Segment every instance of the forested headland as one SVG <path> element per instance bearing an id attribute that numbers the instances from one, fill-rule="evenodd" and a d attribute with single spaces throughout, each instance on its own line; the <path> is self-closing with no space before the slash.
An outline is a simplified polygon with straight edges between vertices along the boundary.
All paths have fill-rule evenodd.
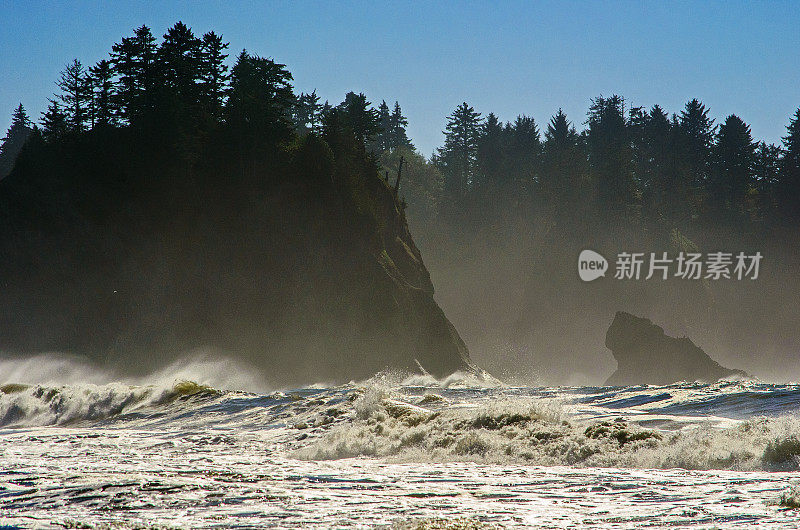
<path id="1" fill-rule="evenodd" d="M 224 287 L 216 274 L 234 262 L 239 271 L 229 290 L 250 289 L 292 299 L 311 255 L 323 270 L 324 249 L 341 236 L 379 256 L 386 248 L 394 267 L 429 287 L 421 258 L 404 226 L 406 214 L 439 289 L 438 299 L 489 369 L 562 382 L 589 374 L 584 361 L 602 360 L 600 335 L 617 309 L 640 313 L 706 342 L 707 350 L 756 374 L 760 355 L 773 357 L 774 372 L 797 348 L 798 228 L 800 224 L 800 109 L 787 119 L 787 132 L 780 146 L 757 141 L 744 119 L 732 114 L 717 124 L 705 103 L 693 98 L 681 109 L 643 108 L 616 95 L 592 98 L 586 116 L 567 116 L 558 109 L 544 126 L 522 113 L 510 123 L 461 103 L 444 120 L 444 145 L 428 158 L 415 151 L 400 104 L 372 103 L 356 89 L 340 103 L 322 102 L 315 92 L 295 94 L 287 66 L 245 50 L 229 60 L 227 43 L 212 31 L 199 37 L 179 21 L 159 41 L 145 25 L 112 47 L 108 58 L 86 68 L 77 58 L 64 67 L 48 109 L 34 125 L 20 104 L 0 152 L 0 175 L 12 174 L 2 182 L 7 235 L 5 273 L 40 266 L 22 240 L 71 258 L 58 265 L 72 294 L 39 293 L 35 307 L 52 304 L 68 312 L 88 284 L 70 285 L 76 271 L 89 266 L 105 279 L 87 283 L 107 287 L 145 262 L 154 283 L 130 286 L 126 303 L 103 298 L 108 313 L 123 321 L 133 313 L 150 314 L 170 289 L 173 327 L 195 338 L 217 327 L 219 295 L 206 292 Z M 736 251 L 761 252 L 765 257 L 759 282 L 579 282 L 575 270 L 577 254 L 587 247 L 612 258 L 618 252 Z M 282 292 L 251 280 L 260 271 L 286 268 L 281 252 L 297 257 L 292 282 L 281 280 Z M 120 341 L 121 323 L 75 346 L 99 349 Z M 18 304 L 39 287 L 33 282 L 10 287 Z M 297 311 L 311 316 L 319 296 L 306 293 L 306 309 Z M 350 311 L 329 295 L 327 314 Z M 194 263 L 200 265 L 175 277 L 163 271 Z M 266 293 L 246 311 L 266 311 Z M 318 319 L 295 319 L 317 334 Z M 89 247 L 82 247 L 85 231 L 97 231 Z M 137 250 L 138 256 L 109 250 L 118 246 Z M 259 314 L 252 326 L 263 330 L 266 314 Z M 410 256 L 413 266 L 404 266 L 397 255 Z M 238 310 L 229 309 L 226 322 L 234 322 Z M 209 246 L 229 251 L 203 255 Z M 75 335 L 90 336 L 82 327 Z M 172 337 L 175 344 L 192 342 Z"/>
<path id="2" fill-rule="evenodd" d="M 363 94 L 349 93 L 340 105 L 321 104 L 315 94 L 294 94 L 291 72 L 276 61 L 243 50 L 227 68 L 227 44 L 213 31 L 199 37 L 179 21 L 159 41 L 145 25 L 113 46 L 109 57 L 86 69 L 77 58 L 68 64 L 57 81 L 58 90 L 38 124 L 32 125 L 20 106 L 2 149 L 5 154 L 22 146 L 8 175 L 0 183 L 0 308 L 0 349 L 9 353 L 61 352 L 82 355 L 133 371 L 144 371 L 195 351 L 234 357 L 251 364 L 271 385 L 295 385 L 366 378 L 383 369 L 426 370 L 441 376 L 470 367 L 469 355 L 461 339 L 433 299 L 433 286 L 411 235 L 395 188 L 381 175 L 375 149 L 407 145 L 399 106 L 374 111 Z"/>

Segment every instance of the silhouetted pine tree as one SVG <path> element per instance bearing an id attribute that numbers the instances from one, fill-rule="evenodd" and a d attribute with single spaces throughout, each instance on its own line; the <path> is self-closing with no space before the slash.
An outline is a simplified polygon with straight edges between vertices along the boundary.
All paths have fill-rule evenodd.
<path id="1" fill-rule="evenodd" d="M 648 177 L 645 184 L 659 188 L 663 200 L 665 195 L 671 192 L 673 196 L 678 195 L 682 196 L 689 191 L 682 188 L 682 183 L 677 182 L 676 171 L 670 155 L 676 148 L 672 125 L 666 112 L 659 105 L 654 105 L 647 116 L 645 124 L 645 158 L 648 165 Z"/>
<path id="2" fill-rule="evenodd" d="M 754 185 L 757 192 L 757 213 L 759 218 L 764 219 L 772 217 L 778 205 L 777 187 L 779 180 L 782 149 L 778 146 L 762 142 L 757 143 L 753 163 L 753 175 Z"/>
<path id="3" fill-rule="evenodd" d="M 800 221 L 800 108 L 795 113 L 787 127 L 788 134 L 782 138 L 785 152 L 781 161 L 779 179 L 777 188 L 780 199 L 780 206 L 782 214 L 787 221 L 794 222 Z"/>
<path id="4" fill-rule="evenodd" d="M 202 43 L 185 24 L 179 21 L 166 32 L 157 53 L 165 86 L 174 98 L 170 102 L 171 106 L 177 105 L 188 110 L 192 115 L 197 115 L 195 108 L 200 105 L 203 69 Z"/>
<path id="5" fill-rule="evenodd" d="M 12 122 L 4 137 L 0 142 L 0 180 L 8 175 L 13 168 L 16 158 L 30 135 L 32 131 L 31 122 L 21 102 L 12 114 Z"/>
<path id="6" fill-rule="evenodd" d="M 4 144 L 13 136 L 26 129 L 31 129 L 31 121 L 25 110 L 23 105 L 20 103 L 14 111 L 12 115 L 12 122 L 3 140 Z"/>
<path id="7" fill-rule="evenodd" d="M 372 141 L 381 131 L 379 120 L 378 111 L 371 106 L 371 104 L 363 93 L 356 94 L 353 91 L 346 94 L 344 102 L 339 105 L 343 118 L 359 142 L 366 145 Z"/>
<path id="8" fill-rule="evenodd" d="M 738 116 L 729 115 L 720 129 L 714 151 L 714 169 L 706 187 L 708 204 L 712 213 L 719 213 L 725 210 L 736 213 L 745 213 L 748 209 L 747 199 L 751 184 L 752 168 L 755 149 L 750 129 Z"/>
<path id="9" fill-rule="evenodd" d="M 531 191 L 536 180 L 541 151 L 541 141 L 539 131 L 534 119 L 524 115 L 519 115 L 510 127 L 508 155 L 510 157 L 509 164 L 509 171 L 504 186 L 513 186 L 514 191 Z"/>
<path id="10" fill-rule="evenodd" d="M 89 78 L 92 90 L 93 125 L 105 126 L 106 125 L 114 124 L 116 120 L 116 115 L 113 97 L 115 92 L 113 68 L 110 61 L 105 59 L 100 61 L 94 66 L 89 68 Z"/>
<path id="11" fill-rule="evenodd" d="M 560 108 L 558 113 L 552 117 L 544 134 L 543 155 L 542 168 L 539 180 L 539 190 L 545 203 L 552 204 L 555 210 L 565 205 L 574 207 L 587 197 L 589 191 L 585 187 L 586 167 L 586 157 L 580 145 L 580 137 Z"/>
<path id="12" fill-rule="evenodd" d="M 293 110 L 293 121 L 295 128 L 298 132 L 304 133 L 310 131 L 316 131 L 320 124 L 323 106 L 319 104 L 320 97 L 313 90 L 311 94 L 302 93 L 298 96 L 296 105 Z"/>
<path id="13" fill-rule="evenodd" d="M 61 73 L 60 78 L 57 82 L 57 86 L 61 89 L 61 93 L 56 96 L 63 103 L 69 128 L 74 131 L 80 131 L 85 130 L 90 118 L 90 106 L 92 98 L 91 85 L 84 68 L 78 59 L 74 59 Z"/>
<path id="14" fill-rule="evenodd" d="M 251 149 L 266 145 L 270 145 L 290 137 L 292 133 L 291 113 L 296 103 L 291 84 L 292 76 L 283 64 L 276 63 L 272 60 L 249 54 L 244 49 L 238 57 L 235 65 L 232 70 L 231 87 L 225 110 L 225 119 L 236 137 L 246 143 L 242 146 Z"/>
<path id="15" fill-rule="evenodd" d="M 42 131 L 42 137 L 47 141 L 53 141 L 62 138 L 68 131 L 67 115 L 62 111 L 60 106 L 57 101 L 51 100 L 47 109 L 43 114 L 41 119 Z"/>
<path id="16" fill-rule="evenodd" d="M 403 116 L 399 102 L 396 101 L 392 112 L 389 118 L 388 127 L 388 148 L 392 149 L 399 148 L 415 149 L 407 134 L 406 128 L 408 124 L 407 118 Z"/>
<path id="17" fill-rule="evenodd" d="M 599 206 L 603 212 L 621 213 L 635 202 L 635 188 L 631 168 L 631 158 L 626 119 L 624 113 L 624 102 L 621 97 L 614 95 L 608 98 L 599 97 L 592 100 L 588 118 L 588 136 L 589 158 L 591 174 L 597 185 Z"/>
<path id="18" fill-rule="evenodd" d="M 479 186 L 496 189 L 502 179 L 506 166 L 506 155 L 508 148 L 508 136 L 502 124 L 494 113 L 489 113 L 482 125 L 476 147 L 476 174 L 473 178 Z"/>
<path id="19" fill-rule="evenodd" d="M 640 188 L 643 194 L 643 206 L 647 215 L 653 219 L 665 222 L 671 228 L 690 219 L 692 214 L 691 196 L 692 192 L 691 182 L 687 177 L 687 173 L 676 153 L 680 146 L 678 126 L 659 105 L 654 105 L 649 112 L 643 114 L 643 125 L 640 145 L 634 145 L 635 161 L 634 171 Z"/>
<path id="20" fill-rule="evenodd" d="M 132 123 L 141 116 L 155 109 L 158 96 L 156 92 L 160 84 L 161 77 L 157 60 L 157 49 L 156 42 L 149 28 L 143 25 L 134 31 L 134 36 L 123 38 L 121 42 L 112 46 L 111 60 L 119 82 L 116 98 L 116 104 L 122 120 Z"/>
<path id="21" fill-rule="evenodd" d="M 473 107 L 464 102 L 455 109 L 449 117 L 445 130 L 445 145 L 439 149 L 438 158 L 445 180 L 445 191 L 450 197 L 457 199 L 464 196 L 473 185 L 477 172 L 477 149 L 481 131 L 481 114 L 475 111 Z"/>
<path id="22" fill-rule="evenodd" d="M 682 135 L 682 155 L 686 161 L 691 185 L 696 189 L 700 189 L 708 178 L 710 173 L 711 154 L 716 128 L 714 121 L 708 117 L 709 110 L 696 98 L 686 103 L 684 110 L 680 114 L 679 122 Z"/>
<path id="23" fill-rule="evenodd" d="M 377 109 L 377 116 L 379 129 L 372 146 L 373 150 L 379 152 L 401 148 L 413 150 L 414 146 L 407 136 L 406 128 L 408 124 L 408 120 L 402 113 L 401 107 L 396 100 L 393 111 L 390 111 L 388 106 L 384 99 Z"/>
<path id="24" fill-rule="evenodd" d="M 212 31 L 203 35 L 201 47 L 200 78 L 200 90 L 202 104 L 212 118 L 217 120 L 221 117 L 225 99 L 228 89 L 227 83 L 230 78 L 225 60 L 228 56 L 224 51 L 229 47 L 229 43 L 224 43 L 221 36 Z"/>

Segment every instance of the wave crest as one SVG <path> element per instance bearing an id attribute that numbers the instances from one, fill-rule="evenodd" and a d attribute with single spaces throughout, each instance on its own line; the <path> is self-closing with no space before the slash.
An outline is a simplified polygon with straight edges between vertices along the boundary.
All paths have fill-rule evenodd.
<path id="1" fill-rule="evenodd" d="M 757 470 L 792 470 L 800 468 L 800 442 L 795 434 L 800 428 L 800 419 L 790 416 L 774 418 L 754 418 L 722 428 L 709 422 L 696 424 L 673 431 L 646 428 L 629 419 L 586 419 L 570 415 L 561 400 L 506 397 L 467 406 L 450 404 L 446 399 L 432 398 L 430 392 L 415 400 L 376 385 L 357 392 L 351 420 L 334 426 L 325 434 L 294 453 L 297 458 L 309 460 L 328 460 L 363 456 L 384 458 L 402 462 L 434 462 L 465 461 L 482 463 L 601 467 Z"/>
<path id="2" fill-rule="evenodd" d="M 190 381 L 181 381 L 169 386 L 134 386 L 123 383 L 112 383 L 104 385 L 87 384 L 59 386 L 6 384 L 0 390 L 0 427 L 25 427 L 59 425 L 70 425 L 85 421 L 95 421 L 104 420 L 122 414 L 169 403 L 181 397 L 187 397 L 202 394 L 217 394 L 221 391 Z"/>

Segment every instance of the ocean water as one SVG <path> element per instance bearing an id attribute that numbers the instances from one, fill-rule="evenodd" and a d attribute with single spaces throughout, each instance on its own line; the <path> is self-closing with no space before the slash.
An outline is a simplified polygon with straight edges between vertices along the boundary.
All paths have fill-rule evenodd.
<path id="1" fill-rule="evenodd" d="M 255 380 L 219 380 L 220 374 L 231 374 L 237 367 L 209 364 L 193 375 L 173 370 L 137 380 L 103 381 L 113 376 L 63 361 L 42 372 L 42 360 L 0 364 L 4 383 L 0 397 L 0 528 L 189 528 L 244 527 L 327 528 L 613 528 L 691 526 L 710 528 L 800 526 L 800 434 L 800 385 L 777 385 L 751 381 L 624 387 L 510 387 L 491 379 L 460 373 L 440 381 L 431 377 L 385 373 L 362 382 L 279 391 L 254 390 Z"/>

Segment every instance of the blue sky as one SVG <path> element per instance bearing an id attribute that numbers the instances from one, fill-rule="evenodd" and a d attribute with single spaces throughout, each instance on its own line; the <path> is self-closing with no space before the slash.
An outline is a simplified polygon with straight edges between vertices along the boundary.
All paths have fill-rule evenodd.
<path id="1" fill-rule="evenodd" d="M 243 49 L 284 62 L 293 74 L 298 92 L 316 89 L 323 99 L 340 102 L 348 90 L 364 92 L 373 103 L 398 100 L 409 119 L 409 135 L 427 156 L 441 143 L 445 117 L 463 100 L 483 113 L 493 112 L 505 121 L 523 113 L 534 117 L 541 126 L 560 108 L 581 128 L 591 97 L 619 93 L 629 104 L 648 106 L 658 103 L 672 113 L 680 110 L 688 99 L 699 97 L 719 122 L 733 112 L 750 124 L 755 138 L 778 143 L 791 114 L 800 106 L 800 2 L 379 2 L 91 1 L 46 1 L 0 0 L 0 135 L 8 128 L 11 111 L 20 101 L 37 119 L 55 89 L 54 81 L 65 64 L 76 56 L 87 66 L 106 56 L 111 46 L 144 22 L 159 36 L 177 20 L 183 20 L 199 34 L 213 29 L 231 43 L 231 56 Z"/>

